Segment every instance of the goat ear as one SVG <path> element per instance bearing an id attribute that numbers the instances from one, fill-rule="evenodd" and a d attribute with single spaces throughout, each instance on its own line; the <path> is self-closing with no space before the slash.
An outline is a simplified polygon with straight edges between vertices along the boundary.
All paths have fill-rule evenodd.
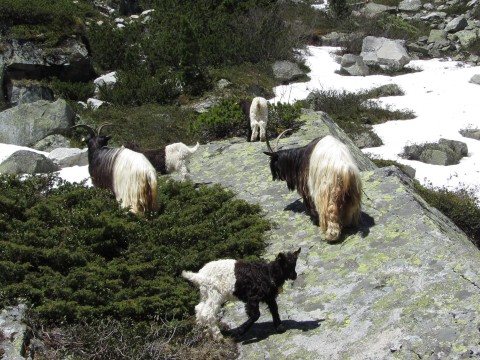
<path id="1" fill-rule="evenodd" d="M 297 258 L 301 250 L 301 248 L 298 248 L 298 250 L 294 252 L 294 254 Z"/>
<path id="2" fill-rule="evenodd" d="M 270 152 L 264 151 L 264 155 L 265 154 L 270 157 L 274 159 L 278 159 L 278 154 L 275 152 Z"/>
<path id="3" fill-rule="evenodd" d="M 277 261 L 284 261 L 285 259 L 285 254 L 283 253 L 279 253 L 277 256 Z"/>

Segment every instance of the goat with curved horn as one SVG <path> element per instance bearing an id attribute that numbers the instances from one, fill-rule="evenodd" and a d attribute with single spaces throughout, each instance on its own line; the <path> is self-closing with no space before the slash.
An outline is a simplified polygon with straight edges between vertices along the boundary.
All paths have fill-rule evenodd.
<path id="1" fill-rule="evenodd" d="M 123 207 L 128 208 L 134 213 L 149 211 L 157 209 L 157 177 L 155 169 L 144 155 L 125 148 L 111 148 L 107 146 L 111 136 L 101 135 L 102 128 L 113 125 L 109 123 L 104 123 L 99 127 L 97 132 L 89 126 L 83 124 L 74 126 L 71 128 L 84 128 L 89 132 L 90 138 L 86 141 L 88 148 L 89 172 L 93 185 L 100 188 L 109 189 L 113 191 L 117 200 Z"/>
<path id="2" fill-rule="evenodd" d="M 358 224 L 361 212 L 361 193 L 362 185 L 359 170 L 347 146 L 332 136 L 328 135 L 322 138 L 315 139 L 305 146 L 291 149 L 278 150 L 278 140 L 277 147 L 274 152 L 267 141 L 270 152 L 264 152 L 270 159 L 270 167 L 273 180 L 285 180 L 290 191 L 296 190 L 303 199 L 307 214 L 311 216 L 314 222 L 320 225 L 321 232 L 326 235 L 326 241 L 335 241 L 339 239 L 343 227 Z"/>

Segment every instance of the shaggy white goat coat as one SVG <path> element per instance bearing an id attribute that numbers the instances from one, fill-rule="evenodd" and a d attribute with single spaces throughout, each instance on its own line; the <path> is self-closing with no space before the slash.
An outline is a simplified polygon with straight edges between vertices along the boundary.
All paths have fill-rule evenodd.
<path id="1" fill-rule="evenodd" d="M 181 181 L 190 179 L 190 174 L 188 166 L 189 159 L 198 149 L 199 145 L 198 141 L 194 147 L 189 147 L 183 143 L 178 143 L 169 144 L 165 148 L 165 161 L 166 169 L 167 173 L 171 173 L 175 171 L 179 172 Z"/>
<path id="2" fill-rule="evenodd" d="M 120 149 L 119 154 L 116 159 L 113 169 L 113 191 L 117 200 L 121 202 L 121 206 L 125 208 L 129 208 L 132 213 L 140 213 L 157 208 L 157 176 L 156 171 L 144 155 L 127 149 Z"/>
<path id="3" fill-rule="evenodd" d="M 236 280 L 235 273 L 235 265 L 238 260 L 230 259 L 208 262 L 198 273 L 183 271 L 182 276 L 198 286 L 200 291 L 200 303 L 195 306 L 196 318 L 198 324 L 204 326 L 210 330 L 214 338 L 221 338 L 221 333 L 217 323 L 217 316 L 223 303 L 229 300 L 237 300 L 233 294 L 235 287 Z"/>
<path id="4" fill-rule="evenodd" d="M 361 182 L 360 173 L 357 166 L 346 145 L 332 136 L 329 135 L 320 140 L 311 153 L 308 178 L 308 187 L 310 195 L 319 214 L 319 220 L 321 231 L 326 233 L 327 240 L 336 240 L 340 235 L 342 226 L 354 225 L 358 224 L 361 212 Z"/>
<path id="5" fill-rule="evenodd" d="M 252 101 L 250 109 L 250 124 L 252 132 L 251 141 L 256 141 L 260 134 L 260 141 L 265 141 L 266 137 L 266 130 L 268 118 L 268 104 L 266 99 L 261 97 L 255 97 Z"/>

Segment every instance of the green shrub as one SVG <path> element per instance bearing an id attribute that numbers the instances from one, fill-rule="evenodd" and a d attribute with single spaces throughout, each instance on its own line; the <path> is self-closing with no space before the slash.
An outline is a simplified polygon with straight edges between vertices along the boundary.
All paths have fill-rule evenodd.
<path id="1" fill-rule="evenodd" d="M 302 104 L 300 101 L 292 105 L 281 103 L 273 104 L 269 104 L 268 131 L 270 137 L 275 137 L 283 131 L 287 129 L 291 129 L 296 132 L 304 123 L 298 120 L 301 114 Z"/>
<path id="2" fill-rule="evenodd" d="M 46 83 L 51 88 L 55 95 L 57 97 L 73 101 L 85 101 L 89 98 L 93 97 L 94 93 L 95 85 L 91 82 L 86 83 L 80 82 L 72 82 L 62 81 L 56 78 L 55 78 Z"/>
<path id="3" fill-rule="evenodd" d="M 462 189 L 450 190 L 444 187 L 433 188 L 422 186 L 416 180 L 414 183 L 417 191 L 427 203 L 436 208 L 450 219 L 461 229 L 467 234 L 475 245 L 480 249 L 480 224 L 478 220 L 480 216 L 480 208 L 476 199 L 475 193 L 473 189 Z"/>
<path id="4" fill-rule="evenodd" d="M 180 89 L 178 85 L 180 81 L 179 77 L 165 69 L 158 69 L 155 73 L 151 74 L 145 66 L 137 65 L 129 71 L 117 71 L 117 81 L 113 87 L 102 86 L 99 88 L 100 92 L 100 98 L 105 101 L 118 105 L 138 106 L 150 103 L 171 104 L 176 97 L 180 94 Z"/>
<path id="5" fill-rule="evenodd" d="M 114 146 L 119 146 L 124 145 L 128 142 L 134 141 L 139 144 L 142 148 L 149 149 L 153 149 L 176 142 L 182 142 L 193 145 L 199 139 L 191 134 L 189 129 L 190 121 L 193 111 L 183 107 L 173 106 L 163 106 L 156 104 L 148 104 L 137 107 L 119 106 L 103 106 L 96 110 L 88 109 L 77 109 L 82 119 L 81 123 L 86 123 L 96 128 L 101 124 L 105 122 L 113 123 L 114 126 L 107 128 L 105 133 L 112 136 L 110 143 Z"/>
<path id="6" fill-rule="evenodd" d="M 374 92 L 370 91 L 355 93 L 345 91 L 329 90 L 316 90 L 310 98 L 310 106 L 317 111 L 323 111 L 331 115 L 334 121 L 348 134 L 354 135 L 365 130 L 365 126 L 383 123 L 389 120 L 393 120 L 410 119 L 414 118 L 414 114 L 408 110 L 393 110 L 382 108 L 375 102 L 370 99 Z"/>
<path id="7" fill-rule="evenodd" d="M 50 45 L 55 45 L 59 40 L 68 36 L 80 34 L 84 34 L 84 19 L 96 16 L 97 13 L 88 1 L 82 0 L 74 2 L 69 0 L 0 0 L 0 23 L 4 26 L 8 37 L 12 38 L 32 40 L 38 42 L 44 42 Z"/>
<path id="8" fill-rule="evenodd" d="M 477 200 L 474 189 L 462 189 L 450 190 L 445 187 L 440 187 L 424 186 L 414 179 L 413 184 L 416 191 L 428 204 L 436 208 L 456 224 L 460 229 L 464 231 L 474 244 L 480 249 L 480 223 L 477 221 L 480 216 L 480 207 Z M 371 159 L 377 166 L 382 167 L 394 165 L 402 169 L 403 165 L 395 161 L 378 159 Z"/>
<path id="9" fill-rule="evenodd" d="M 198 296 L 191 285 L 179 276 L 183 269 L 197 270 L 206 262 L 220 258 L 256 258 L 264 248 L 264 232 L 269 229 L 269 224 L 261 214 L 260 207 L 235 198 L 234 194 L 217 185 L 196 187 L 190 182 L 181 183 L 160 178 L 159 187 L 160 212 L 141 217 L 134 216 L 122 210 L 109 191 L 66 183 L 52 177 L 32 177 L 21 182 L 18 177 L 2 175 L 0 179 L 0 229 L 2 233 L 0 257 L 0 269 L 5 270 L 0 277 L 0 307 L 15 303 L 20 299 L 30 305 L 45 324 L 61 324 L 105 318 L 112 318 L 140 322 L 154 319 L 156 315 L 164 319 L 187 318 L 192 312 Z"/>
<path id="10" fill-rule="evenodd" d="M 247 125 L 241 109 L 237 101 L 232 98 L 223 98 L 219 104 L 212 106 L 208 112 L 199 114 L 191 123 L 191 130 L 193 134 L 199 137 L 202 142 L 206 142 L 212 140 L 226 138 L 234 136 L 241 136 L 246 133 Z"/>
<path id="11" fill-rule="evenodd" d="M 239 105 L 238 101 L 232 98 L 227 98 L 222 100 L 219 104 L 212 107 L 208 112 L 198 115 L 192 122 L 191 129 L 192 133 L 200 137 L 201 141 L 207 141 L 235 136 L 246 136 L 249 125 L 246 120 Z M 301 113 L 301 102 L 294 105 L 278 103 L 275 105 L 268 104 L 268 113 L 267 134 L 270 138 L 275 137 L 284 130 L 289 128 L 295 131 L 299 129 L 302 124 L 298 119 Z"/>

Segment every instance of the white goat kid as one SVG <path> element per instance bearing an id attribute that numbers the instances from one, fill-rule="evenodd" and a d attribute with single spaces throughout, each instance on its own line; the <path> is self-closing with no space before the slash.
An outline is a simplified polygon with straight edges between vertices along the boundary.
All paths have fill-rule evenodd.
<path id="1" fill-rule="evenodd" d="M 265 141 L 266 137 L 266 130 L 268 118 L 268 104 L 266 99 L 262 97 L 255 97 L 252 101 L 250 108 L 250 124 L 252 132 L 251 141 L 256 141 L 260 134 L 260 141 Z"/>

